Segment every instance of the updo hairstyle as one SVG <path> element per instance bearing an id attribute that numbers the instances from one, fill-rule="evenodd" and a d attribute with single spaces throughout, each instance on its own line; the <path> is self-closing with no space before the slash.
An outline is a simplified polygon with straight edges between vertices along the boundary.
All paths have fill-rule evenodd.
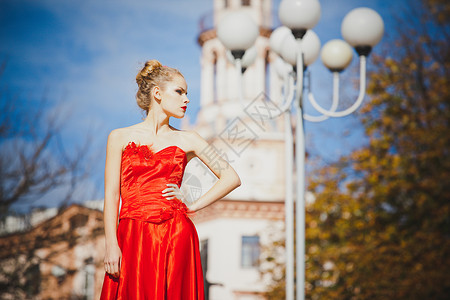
<path id="1" fill-rule="evenodd" d="M 136 79 L 137 84 L 139 88 L 136 95 L 136 100 L 138 105 L 142 109 L 148 114 L 150 108 L 151 102 L 151 92 L 154 86 L 158 86 L 165 89 L 165 83 L 173 79 L 175 75 L 183 76 L 179 70 L 170 67 L 164 66 L 157 60 L 148 60 L 145 64 L 141 71 L 137 74 Z"/>

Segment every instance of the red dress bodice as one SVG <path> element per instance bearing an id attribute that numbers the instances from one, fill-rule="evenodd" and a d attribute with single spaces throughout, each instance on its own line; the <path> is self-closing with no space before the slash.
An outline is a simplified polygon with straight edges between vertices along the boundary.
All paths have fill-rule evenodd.
<path id="1" fill-rule="evenodd" d="M 126 147 L 122 153 L 121 174 L 121 191 L 122 204 L 119 216 L 119 219 L 129 218 L 154 223 L 160 223 L 172 218 L 175 212 L 189 213 L 189 211 L 185 204 L 175 198 L 169 201 L 162 195 L 162 191 L 167 188 L 167 183 L 173 183 L 180 187 L 187 161 L 186 152 L 177 146 L 169 146 L 157 152 L 150 149 L 148 145 L 137 145 L 131 141 Z"/>

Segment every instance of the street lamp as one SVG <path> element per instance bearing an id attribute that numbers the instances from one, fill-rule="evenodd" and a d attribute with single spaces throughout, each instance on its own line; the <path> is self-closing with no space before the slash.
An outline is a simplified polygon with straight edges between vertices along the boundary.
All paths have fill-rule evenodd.
<path id="1" fill-rule="evenodd" d="M 252 63 L 256 57 L 256 48 L 254 52 L 254 58 L 250 57 L 246 59 L 249 56 L 253 56 L 253 53 L 245 55 L 247 50 L 253 46 L 259 34 L 259 29 L 257 25 L 245 12 L 239 11 L 233 11 L 226 14 L 217 26 L 217 36 L 224 46 L 230 51 L 232 56 L 234 59 L 237 70 L 238 90 L 238 99 L 242 100 L 243 97 L 242 92 L 242 62 L 249 63 L 243 67 L 246 68 Z"/>
<path id="2" fill-rule="evenodd" d="M 272 32 L 269 42 L 271 50 L 281 57 L 273 62 L 276 71 L 284 81 L 283 92 L 283 98 L 280 111 L 274 118 L 283 114 L 285 122 L 286 188 L 285 210 L 286 216 L 286 300 L 294 300 L 294 244 L 293 163 L 293 138 L 290 114 L 294 114 L 292 103 L 295 103 L 296 117 L 295 169 L 297 174 L 297 200 L 295 212 L 296 222 L 296 300 L 304 300 L 305 276 L 305 203 L 304 198 L 305 186 L 305 157 L 304 120 L 316 122 L 324 121 L 330 117 L 342 117 L 353 113 L 362 103 L 366 88 L 366 59 L 374 46 L 381 40 L 384 30 L 384 22 L 377 12 L 369 8 L 355 8 L 345 16 L 341 26 L 341 33 L 345 40 L 331 40 L 324 45 L 321 52 L 321 59 L 324 64 L 333 74 L 333 95 L 330 109 L 325 109 L 317 103 L 310 89 L 307 98 L 315 109 L 323 115 L 313 116 L 306 114 L 303 110 L 303 100 L 304 72 L 307 66 L 313 63 L 319 55 L 320 49 L 320 39 L 311 29 L 318 23 L 321 12 L 319 0 L 282 0 L 279 7 L 279 19 L 284 26 L 277 28 Z M 252 46 L 258 34 L 257 28 L 250 18 L 243 13 L 236 13 L 236 18 L 224 18 L 218 26 L 217 34 L 219 39 L 231 52 L 235 59 L 239 74 L 238 77 L 241 81 L 241 60 L 246 50 Z M 360 57 L 360 85 L 358 98 L 350 107 L 341 111 L 337 111 L 339 100 L 339 75 L 350 63 L 352 59 L 352 46 Z"/>
<path id="3" fill-rule="evenodd" d="M 240 60 L 241 66 L 241 73 L 243 74 L 247 68 L 251 66 L 255 61 L 257 57 L 257 50 L 255 46 L 252 46 L 246 50 L 243 56 Z M 228 61 L 232 63 L 232 64 L 236 64 L 236 62 L 235 58 L 230 50 L 227 50 L 226 54 Z"/>
<path id="4" fill-rule="evenodd" d="M 296 106 L 296 142 L 297 200 L 295 212 L 296 216 L 296 300 L 304 300 L 305 276 L 305 208 L 304 197 L 305 149 L 303 120 L 318 122 L 331 117 L 340 117 L 348 115 L 355 111 L 361 104 L 365 94 L 366 58 L 372 49 L 382 38 L 384 27 L 382 19 L 374 10 L 367 8 L 357 8 L 348 13 L 342 23 L 341 29 L 343 37 L 347 42 L 340 40 L 332 40 L 325 44 L 322 49 L 321 58 L 323 63 L 333 74 L 333 96 L 331 108 L 327 111 L 316 102 L 311 90 L 308 91 L 308 99 L 316 110 L 322 114 L 321 116 L 311 116 L 303 112 L 303 104 L 304 68 L 310 64 L 316 59 L 320 45 L 319 39 L 315 34 L 308 38 L 308 34 L 317 23 L 320 16 L 320 3 L 316 0 L 284 0 L 280 3 L 279 12 L 279 17 L 282 24 L 291 30 L 291 33 L 284 29 L 273 31 L 275 41 L 281 39 L 281 35 L 285 36 L 281 47 L 275 47 L 271 49 L 277 53 L 286 61 L 296 68 L 295 96 L 289 99 L 291 92 L 287 91 L 292 85 L 285 87 L 285 100 L 290 104 L 294 99 Z M 342 111 L 336 111 L 339 103 L 339 75 L 350 63 L 352 59 L 352 53 L 350 45 L 354 47 L 360 58 L 360 90 L 358 98 L 353 105 Z M 293 282 L 294 284 L 293 229 L 293 218 L 286 216 L 286 251 L 287 255 L 286 276 L 286 300 L 294 299 Z M 291 127 L 286 127 L 286 131 L 292 135 Z M 292 177 L 288 176 L 289 170 L 288 168 L 286 175 L 290 182 Z M 287 159 L 288 166 L 292 166 L 291 160 Z M 288 194 L 292 193 L 292 189 L 287 191 Z M 290 208 L 294 205 L 286 203 Z M 296 44 L 291 40 L 295 38 Z M 288 143 L 287 148 L 292 148 Z M 293 197 L 287 197 L 287 201 Z"/>

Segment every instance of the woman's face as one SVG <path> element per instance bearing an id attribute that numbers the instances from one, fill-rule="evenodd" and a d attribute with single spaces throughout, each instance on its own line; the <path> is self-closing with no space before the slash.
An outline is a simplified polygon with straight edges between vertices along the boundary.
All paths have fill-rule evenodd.
<path id="1" fill-rule="evenodd" d="M 161 98 L 161 107 L 166 114 L 171 117 L 179 118 L 183 118 L 188 105 L 186 104 L 190 102 L 187 96 L 187 85 L 185 79 L 179 75 L 175 75 L 173 79 L 165 84 L 165 87 L 160 90 Z"/>

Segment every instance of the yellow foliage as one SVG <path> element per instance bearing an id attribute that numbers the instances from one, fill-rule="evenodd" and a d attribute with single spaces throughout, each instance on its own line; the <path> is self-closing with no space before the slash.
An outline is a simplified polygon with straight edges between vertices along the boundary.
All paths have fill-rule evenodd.
<path id="1" fill-rule="evenodd" d="M 450 273 L 450 149 L 450 90 L 448 53 L 449 43 L 438 40 L 439 33 L 447 29 L 439 27 L 444 21 L 448 29 L 450 11 L 449 4 L 443 0 L 432 0 L 425 2 L 421 17 L 428 22 L 435 22 L 433 34 L 421 37 L 408 31 L 399 33 L 398 43 L 403 43 L 396 49 L 392 44 L 386 45 L 390 56 L 370 54 L 374 68 L 369 74 L 367 91 L 371 98 L 360 110 L 361 121 L 369 140 L 368 145 L 351 153 L 332 165 L 317 169 L 308 182 L 308 189 L 316 195 L 316 201 L 308 207 L 306 215 L 306 275 L 307 299 L 447 299 L 450 288 L 448 277 Z M 278 298 L 272 296 L 268 299 L 285 299 L 282 290 Z"/>

